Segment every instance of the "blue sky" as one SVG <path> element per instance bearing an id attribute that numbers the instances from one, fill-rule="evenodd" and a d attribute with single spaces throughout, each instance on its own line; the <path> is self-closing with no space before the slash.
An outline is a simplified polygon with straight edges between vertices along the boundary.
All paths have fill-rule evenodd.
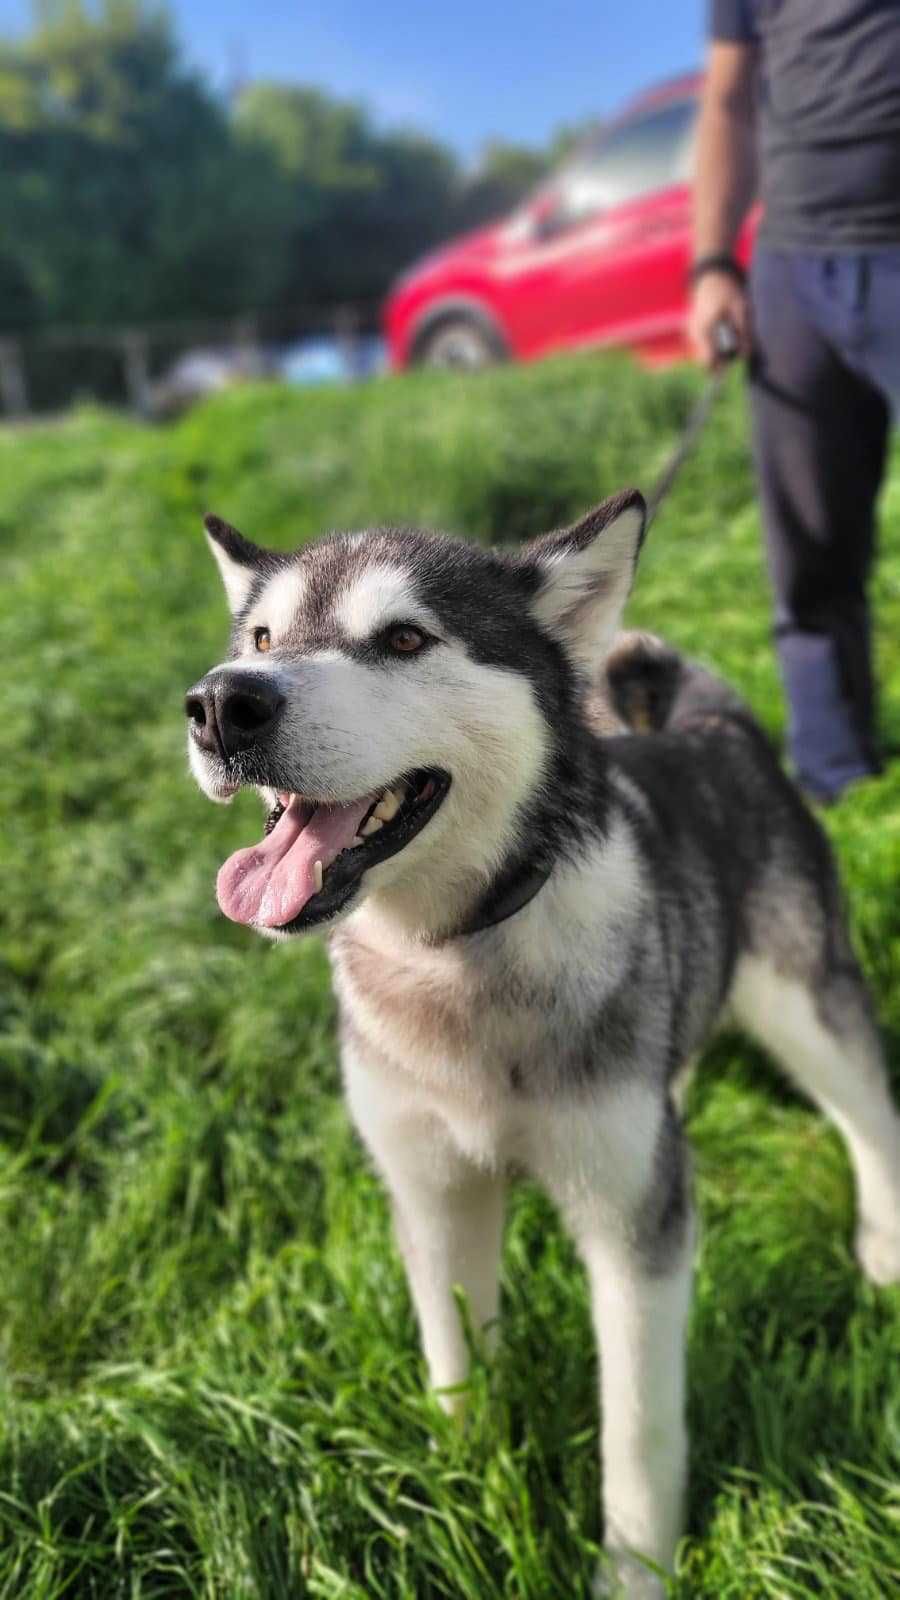
<path id="1" fill-rule="evenodd" d="M 364 100 L 381 123 L 415 126 L 439 136 L 468 159 L 491 136 L 540 145 L 559 124 L 608 112 L 638 89 L 700 62 L 706 0 L 626 0 L 618 5 L 598 0 L 507 0 L 436 0 L 320 0 L 316 5 L 290 0 L 177 0 L 170 6 L 189 58 L 222 88 L 238 62 L 247 75 L 318 84 L 342 96 Z M 0 33 L 20 32 L 30 15 L 28 0 L 0 0 Z"/>

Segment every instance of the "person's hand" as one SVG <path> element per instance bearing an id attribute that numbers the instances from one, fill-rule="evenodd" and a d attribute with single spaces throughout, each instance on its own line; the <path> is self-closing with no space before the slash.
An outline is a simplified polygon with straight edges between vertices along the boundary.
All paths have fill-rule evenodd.
<path id="1" fill-rule="evenodd" d="M 702 274 L 695 285 L 688 320 L 688 333 L 697 358 L 707 369 L 714 370 L 722 363 L 723 357 L 716 344 L 715 331 L 718 324 L 724 322 L 729 323 L 734 332 L 736 344 L 735 354 L 746 357 L 751 353 L 751 321 L 749 299 L 745 288 L 729 272 L 711 272 Z"/>

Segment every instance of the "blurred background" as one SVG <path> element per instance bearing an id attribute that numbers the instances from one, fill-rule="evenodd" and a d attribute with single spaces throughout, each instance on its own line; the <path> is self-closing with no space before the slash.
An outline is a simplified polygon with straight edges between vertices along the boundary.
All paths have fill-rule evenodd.
<path id="1" fill-rule="evenodd" d="M 9 416 L 56 409 L 89 395 L 156 416 L 172 415 L 204 393 L 253 377 L 303 383 L 364 378 L 384 369 L 423 363 L 471 367 L 589 344 L 628 344 L 657 359 L 681 352 L 688 231 L 688 179 L 698 80 L 684 73 L 701 56 L 703 9 L 699 0 L 667 9 L 639 0 L 611 33 L 586 0 L 551 9 L 527 3 L 514 16 L 464 0 L 448 12 L 347 0 L 326 8 L 186 0 L 167 8 L 137 0 L 0 0 L 0 408 Z"/>
<path id="2" fill-rule="evenodd" d="M 690 171 L 704 0 L 452 5 L 180 0 L 167 10 L 130 0 L 0 0 L 0 654 L 3 660 L 0 849 L 0 1600 L 588 1600 L 600 1537 L 595 1385 L 588 1301 L 572 1246 L 540 1192 L 519 1186 L 508 1211 L 499 1365 L 474 1374 L 470 1426 L 457 1433 L 430 1398 L 385 1196 L 343 1114 L 326 953 L 318 939 L 274 946 L 223 918 L 213 892 L 220 862 L 260 831 L 255 796 L 212 808 L 186 771 L 183 693 L 223 652 L 227 608 L 201 532 L 201 514 L 214 509 L 262 544 L 286 550 L 329 529 L 415 523 L 508 544 L 568 523 L 610 492 L 656 481 L 706 380 L 683 355 Z M 698 1074 L 687 1105 L 705 1240 L 691 1332 L 692 1489 L 678 1600 L 876 1600 L 899 1589 L 899 1309 L 862 1282 L 852 1259 L 852 1184 L 841 1143 L 744 1042 L 724 1040 Z M 727 676 L 777 739 L 784 728 L 740 375 L 735 369 L 647 542 L 629 615 Z M 829 813 L 861 949 L 896 1066 L 900 1059 L 900 763 Z M 873 581 L 884 729 L 900 742 L 900 549 L 888 538 Z M 900 523 L 900 441 L 894 439 L 881 507 L 887 530 Z"/>

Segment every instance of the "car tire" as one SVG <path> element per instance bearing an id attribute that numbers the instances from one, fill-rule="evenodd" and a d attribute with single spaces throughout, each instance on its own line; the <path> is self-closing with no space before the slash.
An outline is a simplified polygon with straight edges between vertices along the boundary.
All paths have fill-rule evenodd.
<path id="1" fill-rule="evenodd" d="M 499 336 L 486 324 L 473 317 L 455 313 L 436 322 L 421 335 L 416 344 L 414 361 L 416 366 L 465 371 L 477 371 L 503 360 L 506 353 Z"/>

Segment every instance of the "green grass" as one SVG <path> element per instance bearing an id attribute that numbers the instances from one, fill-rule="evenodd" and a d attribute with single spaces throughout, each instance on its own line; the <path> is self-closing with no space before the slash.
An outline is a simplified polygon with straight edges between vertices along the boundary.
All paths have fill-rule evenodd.
<path id="1" fill-rule="evenodd" d="M 198 525 L 202 509 L 217 509 L 256 539 L 288 546 L 325 528 L 407 518 L 501 540 L 539 532 L 626 483 L 652 481 L 698 387 L 691 373 L 642 376 L 625 362 L 574 360 L 469 381 L 424 377 L 351 393 L 245 390 L 158 434 L 88 410 L 55 427 L 0 431 L 0 622 L 3 668 L 0 867 L 0 1315 L 3 1397 L 0 1443 L 1 1600 L 350 1597 L 540 1600 L 584 1595 L 599 1539 L 593 1352 L 582 1272 L 545 1199 L 523 1186 L 511 1202 L 503 1281 L 503 1336 L 494 1370 L 475 1369 L 469 1429 L 456 1435 L 426 1393 L 414 1324 L 383 1201 L 341 1107 L 325 953 L 317 942 L 272 948 L 221 919 L 212 896 L 217 864 L 258 825 L 253 801 L 214 810 L 187 780 L 180 693 L 222 651 L 225 612 Z M 693 1490 L 677 1594 L 728 1600 L 817 1596 L 880 1600 L 900 1581 L 900 1296 L 864 1285 L 851 1260 L 851 1184 L 841 1143 L 747 1046 L 729 1039 L 709 1054 L 688 1101 L 703 1230 L 690 1348 Z M 648 541 L 631 614 L 726 672 L 778 737 L 783 727 L 737 378 Z M 828 819 L 850 890 L 857 941 L 886 1027 L 896 1074 L 900 1059 L 900 772 L 896 767 Z M 885 732 L 900 741 L 900 462 L 895 455 L 876 590 Z"/>

